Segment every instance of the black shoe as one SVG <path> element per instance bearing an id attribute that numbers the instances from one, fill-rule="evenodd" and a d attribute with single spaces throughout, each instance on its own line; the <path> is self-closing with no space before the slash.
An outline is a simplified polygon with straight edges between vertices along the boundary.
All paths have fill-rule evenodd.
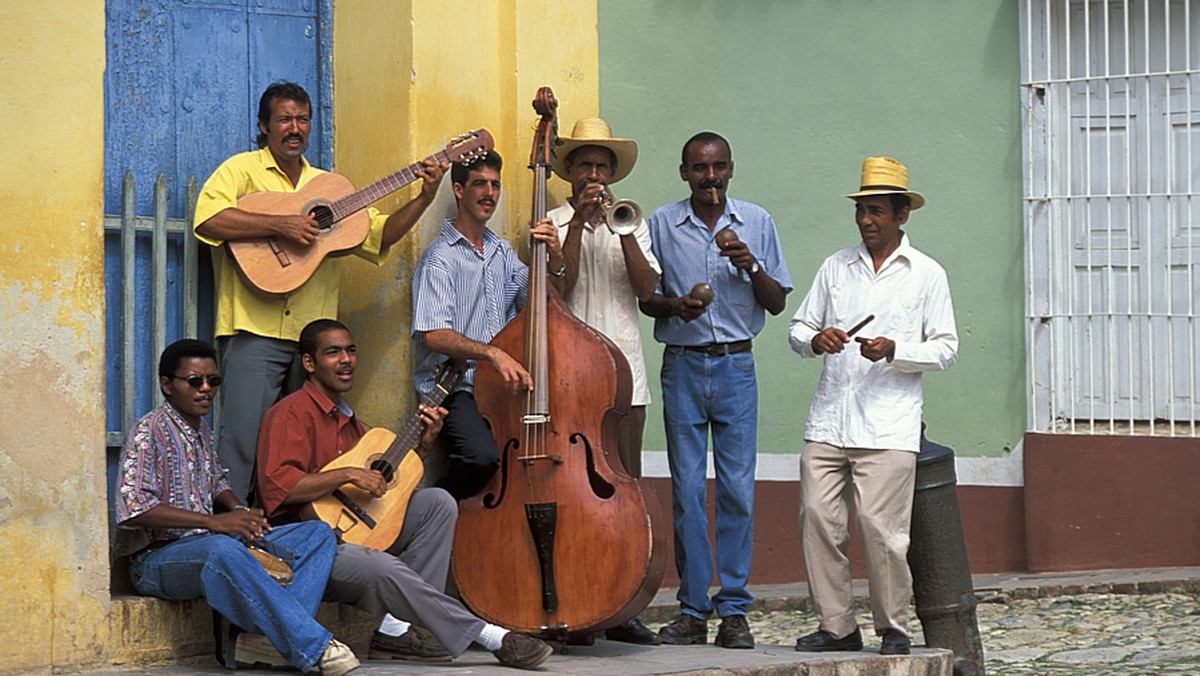
<path id="1" fill-rule="evenodd" d="M 881 655 L 908 655 L 911 651 L 911 639 L 896 629 L 888 629 L 883 633 L 881 646 L 879 651 Z"/>
<path id="2" fill-rule="evenodd" d="M 591 646 L 595 644 L 596 636 L 596 632 L 572 632 L 567 634 L 563 643 L 569 646 Z"/>
<path id="3" fill-rule="evenodd" d="M 677 619 L 659 630 L 659 636 L 663 644 L 682 645 L 705 644 L 707 640 L 708 626 L 705 620 L 686 614 L 681 614 Z"/>
<path id="4" fill-rule="evenodd" d="M 605 631 L 605 637 L 609 640 L 642 645 L 658 645 L 662 643 L 662 639 L 642 623 L 639 618 L 636 617 Z"/>
<path id="5" fill-rule="evenodd" d="M 755 646 L 753 636 L 751 632 L 745 615 L 732 615 L 722 618 L 714 644 L 724 648 L 751 649 Z"/>
<path id="6" fill-rule="evenodd" d="M 862 635 L 860 629 L 856 627 L 852 633 L 842 638 L 836 638 L 824 630 L 819 630 L 811 634 L 802 637 L 797 640 L 795 650 L 806 652 L 851 651 L 857 651 L 863 648 Z"/>

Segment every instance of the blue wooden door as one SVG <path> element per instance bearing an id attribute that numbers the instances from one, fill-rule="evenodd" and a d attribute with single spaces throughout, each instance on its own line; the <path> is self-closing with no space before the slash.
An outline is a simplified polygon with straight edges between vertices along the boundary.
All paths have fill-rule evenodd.
<path id="1" fill-rule="evenodd" d="M 169 218 L 183 219 L 186 180 L 193 176 L 201 185 L 218 164 L 232 154 L 254 148 L 258 99 L 269 83 L 282 79 L 300 83 L 312 96 L 314 119 L 307 159 L 316 166 L 328 167 L 331 156 L 332 109 L 330 76 L 331 0 L 108 0 L 106 28 L 107 64 L 105 75 L 105 214 L 120 214 L 123 178 L 128 171 L 136 183 L 137 216 L 152 215 L 153 185 L 157 175 L 166 177 Z M 158 404 L 156 343 L 191 337 L 213 340 L 212 274 L 206 246 L 200 248 L 197 336 L 183 336 L 184 314 L 182 266 L 184 232 L 170 235 L 168 243 L 165 334 L 157 341 L 153 331 L 150 270 L 151 240 L 149 233 L 137 234 L 134 274 L 137 302 L 133 317 L 121 317 L 122 256 L 119 232 L 106 229 L 105 266 L 106 318 L 106 414 L 110 445 L 119 444 L 123 420 L 141 415 Z M 135 412 L 122 411 L 121 381 L 129 372 L 135 385 Z M 134 322 L 134 363 L 123 364 L 123 321 Z M 115 453 L 109 453 L 110 487 L 115 471 Z"/>

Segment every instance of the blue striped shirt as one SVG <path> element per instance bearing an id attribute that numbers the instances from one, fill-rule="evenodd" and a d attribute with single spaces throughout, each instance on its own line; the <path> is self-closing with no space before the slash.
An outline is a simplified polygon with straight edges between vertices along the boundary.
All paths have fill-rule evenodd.
<path id="1" fill-rule="evenodd" d="M 414 269 L 412 285 L 413 312 L 411 329 L 417 363 L 413 375 L 414 386 L 423 398 L 432 391 L 434 370 L 448 357 L 427 348 L 424 334 L 437 329 L 450 329 L 474 342 L 489 343 L 517 314 L 526 303 L 529 271 L 506 240 L 484 228 L 484 249 L 482 253 L 455 228 L 452 218 L 443 223 L 438 236 L 422 255 Z M 475 364 L 471 363 L 459 390 L 473 390 Z"/>
<path id="2" fill-rule="evenodd" d="M 654 211 L 649 220 L 653 252 L 663 270 L 657 292 L 669 298 L 687 295 L 696 283 L 709 283 L 714 291 L 714 300 L 703 314 L 688 323 L 678 317 L 656 318 L 654 332 L 657 341 L 671 345 L 698 345 L 739 341 L 754 338 L 765 324 L 765 308 L 757 302 L 749 275 L 736 269 L 726 257 L 721 257 L 714 239 L 715 233 L 728 226 L 745 242 L 766 273 L 789 293 L 793 288 L 774 221 L 766 210 L 753 203 L 727 198 L 725 210 L 712 231 L 695 213 L 689 199 L 663 206 Z"/>

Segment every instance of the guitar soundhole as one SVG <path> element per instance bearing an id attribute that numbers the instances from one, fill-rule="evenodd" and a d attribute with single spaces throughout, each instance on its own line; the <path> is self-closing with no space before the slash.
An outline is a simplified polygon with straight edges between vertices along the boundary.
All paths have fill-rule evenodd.
<path id="1" fill-rule="evenodd" d="M 389 490 L 395 487 L 398 480 L 394 467 L 381 455 L 383 454 L 373 454 L 368 458 L 365 466 L 368 469 L 379 471 L 387 482 L 387 487 Z"/>
<path id="2" fill-rule="evenodd" d="M 336 224 L 333 213 L 330 207 L 326 205 L 316 205 L 309 211 L 309 215 L 316 219 L 318 223 L 318 227 L 323 231 L 322 236 L 328 234 Z"/>

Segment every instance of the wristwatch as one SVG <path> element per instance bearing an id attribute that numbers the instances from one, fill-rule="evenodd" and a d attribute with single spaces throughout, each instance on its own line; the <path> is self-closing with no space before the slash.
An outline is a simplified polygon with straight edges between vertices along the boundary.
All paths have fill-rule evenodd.
<path id="1" fill-rule="evenodd" d="M 566 266 L 565 261 L 558 270 L 549 269 L 548 267 L 547 272 L 552 276 L 560 278 L 565 276 L 566 270 Z"/>
<path id="2" fill-rule="evenodd" d="M 751 265 L 749 269 L 749 275 L 753 275 L 760 271 L 761 267 L 758 261 L 756 259 Z"/>

